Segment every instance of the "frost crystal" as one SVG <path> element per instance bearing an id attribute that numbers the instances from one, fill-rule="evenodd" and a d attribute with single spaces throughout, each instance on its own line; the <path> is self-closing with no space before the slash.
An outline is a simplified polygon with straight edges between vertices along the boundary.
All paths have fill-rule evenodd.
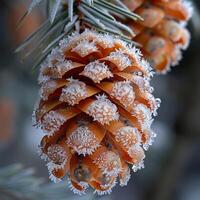
<path id="1" fill-rule="evenodd" d="M 148 99 L 149 105 L 150 103 L 150 108 L 153 113 L 154 116 L 157 116 L 157 109 L 160 107 L 161 101 L 159 98 L 155 98 L 151 93 L 144 93 L 144 97 L 147 101 Z"/>
<path id="2" fill-rule="evenodd" d="M 45 61 L 41 66 L 38 79 L 38 83 L 41 84 L 46 82 L 50 80 L 50 76 L 44 74 L 45 70 L 49 67 L 48 66 Z"/>
<path id="3" fill-rule="evenodd" d="M 149 81 L 140 76 L 134 75 L 130 81 L 135 84 L 142 90 L 149 92 L 153 92 L 152 88 L 150 86 Z"/>
<path id="4" fill-rule="evenodd" d="M 54 77 L 54 73 L 58 73 L 56 72 L 57 64 L 59 65 L 59 63 L 64 63 L 65 61 L 64 55 L 61 52 L 59 48 L 56 48 L 52 50 L 51 54 L 47 56 L 47 58 L 42 64 L 40 70 L 40 72 L 38 80 L 39 84 L 47 82 L 50 78 L 51 77 L 55 78 Z M 46 75 L 47 70 L 48 72 Z"/>
<path id="5" fill-rule="evenodd" d="M 118 120 L 119 116 L 119 113 L 117 112 L 117 108 L 115 104 L 114 104 L 109 100 L 107 99 L 105 95 L 101 95 L 103 96 L 97 96 L 97 100 L 96 100 L 88 107 L 87 112 L 88 114 L 94 118 L 94 120 L 100 122 L 102 124 L 110 124 L 108 123 L 114 120 Z"/>
<path id="6" fill-rule="evenodd" d="M 64 124 L 66 120 L 62 115 L 55 111 L 50 111 L 50 112 L 44 115 L 42 123 L 42 128 L 49 136 L 53 135 L 56 131 L 58 131 L 60 127 Z"/>
<path id="7" fill-rule="evenodd" d="M 130 84 L 129 82 L 116 82 L 113 87 L 111 92 L 111 96 L 113 96 L 118 100 L 126 107 L 130 106 L 134 102 L 135 98 L 135 94 L 133 88 Z"/>
<path id="8" fill-rule="evenodd" d="M 155 72 L 153 70 L 149 63 L 150 62 L 145 61 L 147 60 L 141 59 L 140 62 L 142 68 L 146 71 L 148 76 L 151 77 L 153 76 Z"/>
<path id="9" fill-rule="evenodd" d="M 52 171 L 58 169 L 62 168 L 58 165 L 52 162 L 48 162 L 50 163 L 47 163 L 47 167 L 49 172 L 49 179 L 55 183 L 57 183 L 61 182 L 61 179 L 60 179 L 55 176 L 54 176 L 52 172 L 54 172 Z"/>
<path id="10" fill-rule="evenodd" d="M 128 50 L 125 50 L 124 52 L 131 56 L 136 62 L 140 62 L 141 60 L 142 54 L 139 48 L 134 47 L 136 46 L 130 45 L 128 46 Z"/>
<path id="11" fill-rule="evenodd" d="M 76 47 L 74 47 L 71 51 L 76 53 L 80 55 L 82 57 L 84 57 L 92 53 L 97 51 L 98 50 L 94 42 L 90 42 L 86 40 L 81 41 Z"/>
<path id="12" fill-rule="evenodd" d="M 35 103 L 32 115 L 32 122 L 33 126 L 39 127 L 39 124 L 36 118 L 37 112 L 39 108 L 40 103 L 40 99 L 37 99 L 36 103 Z"/>
<path id="13" fill-rule="evenodd" d="M 42 148 L 39 144 L 37 152 L 41 159 L 45 161 L 48 161 L 48 156 L 44 153 L 43 152 Z"/>
<path id="14" fill-rule="evenodd" d="M 108 67 L 108 66 L 103 63 L 100 63 L 99 61 L 96 61 L 92 62 L 85 66 L 84 71 L 81 73 L 85 76 L 91 79 L 96 83 L 101 83 L 99 82 L 103 80 L 103 79 L 113 77 L 113 75 L 110 71 Z"/>
<path id="15" fill-rule="evenodd" d="M 134 46 L 129 45 L 129 48 L 125 50 L 121 51 L 125 54 L 132 58 L 131 61 L 132 59 L 133 64 L 139 66 L 141 68 L 141 72 L 140 70 L 137 75 L 140 76 L 144 75 L 143 74 L 144 71 L 145 73 L 148 78 L 152 76 L 153 76 L 154 73 L 153 72 L 151 67 L 148 62 L 143 59 L 142 58 L 142 54 L 140 50 Z"/>
<path id="16" fill-rule="evenodd" d="M 115 51 L 117 52 L 113 52 L 107 57 L 107 61 L 108 60 L 116 65 L 119 69 L 121 71 L 128 67 L 132 65 L 132 63 L 128 56 L 126 55 L 121 51 Z"/>
<path id="17" fill-rule="evenodd" d="M 54 65 L 55 66 L 49 67 L 50 74 L 51 72 L 51 77 L 54 78 L 62 78 L 64 74 L 73 68 L 72 61 L 70 60 L 64 60 L 66 61 L 58 62 Z"/>
<path id="18" fill-rule="evenodd" d="M 128 151 L 129 156 L 134 159 L 134 163 L 136 163 L 133 165 L 138 166 L 140 162 L 144 160 L 145 156 L 144 152 L 142 148 L 139 144 L 134 145 L 130 146 L 129 150 Z"/>
<path id="19" fill-rule="evenodd" d="M 56 83 L 53 81 L 50 81 L 46 82 L 42 85 L 39 93 L 41 98 L 44 100 L 48 100 L 49 95 L 53 93 L 56 89 Z"/>
<path id="20" fill-rule="evenodd" d="M 87 96 L 86 85 L 84 82 L 77 80 L 73 79 L 69 79 L 70 83 L 65 87 L 62 90 L 62 92 L 59 100 L 63 102 L 67 102 L 68 104 L 72 106 L 79 103 L 79 101 L 83 99 Z"/>
<path id="21" fill-rule="evenodd" d="M 146 129 L 146 134 L 148 134 L 148 139 L 147 140 L 143 145 L 144 150 L 146 150 L 146 152 L 153 143 L 154 141 L 154 138 L 158 135 L 156 133 L 151 130 L 149 130 L 147 131 Z"/>
<path id="22" fill-rule="evenodd" d="M 143 59 L 142 58 L 142 54 L 140 50 L 134 46 L 130 45 L 129 44 L 129 48 L 123 51 L 123 52 L 131 57 L 133 61 L 134 65 L 140 66 L 141 70 L 138 75 L 143 75 L 142 71 L 143 72 L 145 72 L 145 74 L 148 78 L 152 76 L 153 76 L 153 72 L 151 67 L 148 62 Z"/>
<path id="23" fill-rule="evenodd" d="M 78 189 L 74 187 L 70 179 L 68 182 L 68 183 L 70 190 L 73 191 L 74 194 L 83 195 L 84 195 L 89 185 L 87 183 L 83 182 L 76 183 L 78 186 L 82 188 L 82 190 L 78 190 Z"/>
<path id="24" fill-rule="evenodd" d="M 142 159 L 142 161 L 138 163 L 133 165 L 132 168 L 134 172 L 138 172 L 136 171 L 140 170 L 144 168 L 144 162 Z"/>
<path id="25" fill-rule="evenodd" d="M 111 151 L 108 151 L 101 153 L 99 156 L 98 155 L 94 161 L 95 164 L 101 169 L 103 174 L 110 176 L 117 176 L 121 170 L 121 164 L 120 159 L 118 155 Z"/>
<path id="26" fill-rule="evenodd" d="M 64 57 L 60 49 L 58 47 L 54 49 L 50 52 L 52 53 L 47 57 L 49 64 L 51 64 L 51 65 L 56 63 L 59 62 L 63 62 L 64 61 Z"/>
<path id="27" fill-rule="evenodd" d="M 131 148 L 129 147 L 136 144 L 140 144 L 141 142 L 141 137 L 139 131 L 135 128 L 130 126 L 126 126 L 121 128 L 117 131 L 117 132 L 115 137 L 116 141 L 121 143 L 122 145 L 128 149 Z"/>
<path id="28" fill-rule="evenodd" d="M 142 124 L 144 121 L 148 121 L 152 119 L 152 118 L 151 114 L 152 115 L 151 111 L 148 107 L 143 104 L 139 103 L 135 104 L 134 105 L 134 106 L 132 110 L 132 113 L 130 113 L 134 116 L 136 116 L 139 121 L 141 121 Z"/>
<path id="29" fill-rule="evenodd" d="M 126 172 L 123 173 L 125 173 L 123 177 L 121 178 L 120 179 L 120 186 L 122 187 L 127 185 L 129 180 L 130 180 L 131 176 L 130 169 L 128 166 L 128 170 L 127 168 Z"/>
<path id="30" fill-rule="evenodd" d="M 94 134 L 90 131 L 88 127 L 84 126 L 80 126 L 69 136 L 67 140 L 67 144 L 73 148 L 78 154 L 82 154 L 84 155 L 93 153 L 95 149 L 99 146 L 99 143 L 97 139 Z"/>
<path id="31" fill-rule="evenodd" d="M 60 167 L 58 168 L 63 168 L 68 158 L 68 157 L 64 148 L 59 145 L 55 145 L 57 144 L 53 145 L 52 145 L 48 147 L 47 151 L 47 155 L 51 161 L 58 165 Z"/>
<path id="32" fill-rule="evenodd" d="M 172 61 L 171 59 L 172 64 L 171 62 L 172 66 L 175 66 L 179 64 L 179 63 L 182 59 L 182 53 L 179 46 L 176 46 L 173 51 L 172 56 Z M 169 68 L 170 71 L 170 64 L 167 69 L 166 67 L 166 71 L 163 72 L 167 72 Z"/>
<path id="33" fill-rule="evenodd" d="M 194 9 L 193 10 L 193 6 L 191 2 L 187 0 L 184 0 L 183 3 L 183 4 L 185 8 L 186 10 L 187 8 L 188 14 L 188 19 L 186 20 L 188 20 L 192 17 Z"/>
<path id="34" fill-rule="evenodd" d="M 52 144 L 49 148 L 48 146 L 47 154 L 48 158 L 50 161 L 51 162 L 47 163 L 47 167 L 49 172 L 50 177 L 49 175 L 50 180 L 51 180 L 56 183 L 61 181 L 62 180 L 54 176 L 53 172 L 54 170 L 63 169 L 68 159 L 68 156 L 64 148 L 59 145 L 55 145 L 57 144 L 53 145 Z"/>
<path id="35" fill-rule="evenodd" d="M 109 187 L 108 189 L 104 188 L 106 189 L 101 191 L 102 190 L 96 190 L 95 189 L 94 194 L 96 193 L 101 196 L 103 195 L 107 195 L 112 193 L 112 189 L 116 186 L 117 182 L 116 179 Z M 102 184 L 101 187 L 103 187 Z"/>
<path id="36" fill-rule="evenodd" d="M 98 35 L 98 36 L 95 41 L 97 41 L 95 42 L 103 48 L 106 49 L 106 48 L 110 48 L 114 47 L 115 42 L 115 38 L 114 40 L 113 36 L 106 34 L 104 35 Z"/>

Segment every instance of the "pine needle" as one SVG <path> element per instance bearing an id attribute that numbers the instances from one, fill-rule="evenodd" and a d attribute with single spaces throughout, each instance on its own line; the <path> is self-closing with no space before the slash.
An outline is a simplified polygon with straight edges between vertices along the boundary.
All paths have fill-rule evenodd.
<path id="1" fill-rule="evenodd" d="M 103 29 L 105 29 L 105 25 L 102 23 L 101 23 L 99 19 L 94 17 L 89 11 L 88 13 L 88 9 L 87 11 L 81 4 L 78 8 L 85 16 L 89 18 L 98 26 Z"/>
<path id="2" fill-rule="evenodd" d="M 55 0 L 55 1 L 52 7 L 50 14 L 50 22 L 53 23 L 57 13 L 59 9 L 61 4 L 61 0 Z"/>
<path id="3" fill-rule="evenodd" d="M 56 184 L 51 183 L 45 184 L 43 178 L 39 178 L 34 176 L 35 172 L 34 173 L 35 170 L 31 168 L 26 169 L 20 164 L 15 164 L 1 168 L 0 169 L 0 199 L 2 200 L 6 199 L 7 200 L 14 200 L 12 199 L 21 200 L 39 200 L 37 199 L 46 200 L 53 200 L 58 199 L 60 200 L 73 199 L 73 193 L 68 189 L 67 188 L 66 183 Z M 85 198 L 79 198 L 83 200 L 83 199 L 92 200 L 92 196 L 93 195 L 89 194 L 84 197 Z"/>
<path id="4" fill-rule="evenodd" d="M 68 0 L 68 14 L 71 22 L 73 19 L 73 12 L 74 4 L 74 0 Z"/>

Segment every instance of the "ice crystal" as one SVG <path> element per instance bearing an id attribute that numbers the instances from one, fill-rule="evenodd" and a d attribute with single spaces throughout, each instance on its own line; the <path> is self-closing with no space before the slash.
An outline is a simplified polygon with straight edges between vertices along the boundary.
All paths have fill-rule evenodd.
<path id="1" fill-rule="evenodd" d="M 141 50 L 138 48 L 130 44 L 128 47 L 128 50 L 123 52 L 129 54 L 127 55 L 132 55 L 132 59 L 133 57 L 135 61 L 138 62 L 141 60 L 142 56 Z"/>
<path id="2" fill-rule="evenodd" d="M 96 61 L 92 62 L 85 66 L 84 71 L 81 73 L 85 76 L 91 79 L 96 83 L 101 83 L 99 82 L 103 80 L 103 79 L 113 77 L 113 75 L 110 71 L 108 67 L 108 66 L 103 63 L 100 63 L 99 61 Z"/>
<path id="3" fill-rule="evenodd" d="M 107 151 L 102 153 L 95 158 L 94 163 L 101 169 L 103 174 L 110 176 L 117 176 L 121 170 L 121 166 L 120 159 L 118 155 L 111 151 Z"/>
<path id="4" fill-rule="evenodd" d="M 152 113 L 150 109 L 145 105 L 140 103 L 136 103 L 135 105 L 134 103 L 134 106 L 132 110 L 132 113 L 130 113 L 134 116 L 136 116 L 139 121 L 141 121 L 142 124 L 144 121 L 148 121 L 152 119 Z"/>
<path id="5" fill-rule="evenodd" d="M 104 191 L 98 190 L 96 189 L 94 192 L 94 194 L 98 194 L 99 196 L 108 195 L 112 193 L 112 189 L 102 190 Z"/>
<path id="6" fill-rule="evenodd" d="M 139 163 L 143 160 L 144 160 L 145 156 L 144 152 L 142 148 L 139 144 L 135 144 L 135 145 L 130 146 L 128 150 L 128 153 L 130 157 L 134 159 L 134 165 L 137 166 L 138 166 Z"/>
<path id="7" fill-rule="evenodd" d="M 71 180 L 69 180 L 68 183 L 70 190 L 74 192 L 74 194 L 83 195 L 84 195 L 89 185 L 87 183 L 83 182 L 75 183 L 77 184 L 83 189 L 81 190 L 77 190 L 79 189 L 75 188 L 71 182 Z"/>
<path id="8" fill-rule="evenodd" d="M 145 134 L 148 134 L 148 139 L 147 140 L 143 145 L 144 150 L 146 150 L 147 151 L 152 144 L 153 144 L 154 140 L 157 135 L 154 131 L 150 130 L 147 131 L 146 129 L 147 133 Z"/>
<path id="9" fill-rule="evenodd" d="M 181 50 L 179 46 L 176 46 L 173 51 L 171 61 L 171 65 L 174 66 L 178 65 L 179 63 L 182 59 L 182 54 Z M 170 67 L 169 65 L 169 68 L 166 68 L 167 71 Z"/>
<path id="10" fill-rule="evenodd" d="M 53 172 L 52 174 L 53 170 L 59 169 L 60 167 L 60 166 L 56 164 L 51 161 L 48 163 L 47 162 L 47 166 L 49 173 L 49 178 L 52 182 L 57 183 L 61 182 L 61 179 L 56 177 L 57 176 L 54 176 Z"/>
<path id="11" fill-rule="evenodd" d="M 40 96 L 43 100 L 48 100 L 49 95 L 53 93 L 56 89 L 56 85 L 57 86 L 55 82 L 53 81 L 49 81 L 44 83 L 43 84 L 41 87 L 39 92 Z"/>
<path id="12" fill-rule="evenodd" d="M 63 102 L 67 102 L 68 104 L 72 106 L 78 103 L 79 103 L 79 101 L 85 98 L 87 94 L 86 85 L 84 82 L 77 80 L 73 79 L 69 79 L 70 83 L 65 87 L 62 90 L 62 94 L 61 92 L 60 98 L 59 100 Z"/>
<path id="13" fill-rule="evenodd" d="M 144 162 L 142 159 L 142 161 L 138 163 L 133 165 L 132 168 L 133 171 L 136 172 L 139 170 L 143 169 L 144 167 Z"/>
<path id="14" fill-rule="evenodd" d="M 94 120 L 100 122 L 102 124 L 108 124 L 112 121 L 114 120 L 118 120 L 119 116 L 119 113 L 117 111 L 117 106 L 114 104 L 108 99 L 107 99 L 105 95 L 101 95 L 103 96 L 97 96 L 97 100 L 96 100 L 88 107 L 87 112 L 88 114 L 94 118 Z"/>
<path id="15" fill-rule="evenodd" d="M 80 126 L 69 136 L 67 140 L 67 144 L 75 150 L 78 154 L 82 154 L 84 155 L 93 153 L 95 149 L 99 146 L 99 143 L 97 139 L 94 134 L 94 133 L 91 132 L 88 127 L 84 126 Z"/>
<path id="16" fill-rule="evenodd" d="M 97 51 L 98 50 L 94 42 L 90 42 L 86 40 L 81 41 L 76 47 L 74 47 L 71 51 L 76 53 L 80 55 L 82 57 L 84 57 L 92 53 Z"/>
<path id="17" fill-rule="evenodd" d="M 41 66 L 38 80 L 39 84 L 40 84 L 47 82 L 50 78 L 62 78 L 63 75 L 68 71 L 73 68 L 72 61 L 70 60 L 66 60 L 64 56 L 61 52 L 60 49 L 56 48 L 54 49 L 53 49 L 51 53 L 47 58 L 42 64 Z"/>
<path id="18" fill-rule="evenodd" d="M 36 118 L 37 110 L 38 112 L 40 102 L 40 98 L 39 97 L 36 101 L 36 103 L 35 103 L 32 115 L 32 122 L 33 126 L 39 127 L 39 124 Z"/>
<path id="19" fill-rule="evenodd" d="M 129 147 L 135 144 L 140 144 L 141 142 L 141 137 L 139 131 L 135 128 L 130 126 L 127 126 L 120 128 L 117 132 L 115 136 L 116 141 L 121 143 L 125 147 L 128 149 L 131 148 Z"/>
<path id="20" fill-rule="evenodd" d="M 108 34 L 103 34 L 105 35 L 98 35 L 98 36 L 95 40 L 95 42 L 103 48 L 106 49 L 106 48 L 110 48 L 114 47 L 115 43 L 115 41 L 114 37 Z"/>
<path id="21" fill-rule="evenodd" d="M 148 100 L 150 108 L 154 116 L 157 116 L 157 109 L 160 107 L 161 101 L 159 98 L 155 98 L 151 93 L 144 93 L 144 97 L 147 101 Z"/>
<path id="22" fill-rule="evenodd" d="M 151 92 L 153 92 L 152 88 L 150 86 L 149 81 L 140 76 L 134 75 L 133 75 L 132 79 L 130 81 L 138 86 L 139 88 L 140 89 L 144 91 Z"/>
<path id="23" fill-rule="evenodd" d="M 54 78 L 62 78 L 64 74 L 68 72 L 69 70 L 73 69 L 73 65 L 71 60 L 65 60 L 61 62 L 57 62 L 54 66 L 50 67 L 49 68 L 50 74 L 51 72 L 51 77 Z"/>
<path id="24" fill-rule="evenodd" d="M 146 60 L 142 59 L 142 54 L 140 50 L 141 49 L 136 48 L 135 46 L 129 45 L 127 49 L 126 50 L 122 50 L 122 52 L 130 57 L 132 62 L 134 63 L 131 63 L 139 67 L 140 69 L 141 67 L 141 71 L 139 71 L 137 75 L 142 76 L 143 74 L 143 72 L 145 72 L 145 76 L 151 78 L 149 77 L 153 76 L 154 72 L 153 73 L 152 68 Z"/>
<path id="25" fill-rule="evenodd" d="M 111 96 L 113 96 L 118 100 L 126 107 L 127 107 L 133 104 L 133 103 L 135 99 L 135 94 L 133 88 L 128 81 L 124 81 L 126 82 L 116 82 L 113 87 L 111 92 Z"/>
<path id="26" fill-rule="evenodd" d="M 129 180 L 130 180 L 131 176 L 130 169 L 129 166 L 126 172 L 123 173 L 125 173 L 123 178 L 120 178 L 120 186 L 122 187 L 127 185 Z"/>
<path id="27" fill-rule="evenodd" d="M 37 151 L 38 154 L 42 160 L 47 161 L 49 160 L 48 156 L 44 153 L 43 154 L 43 150 L 42 146 L 39 145 Z"/>
<path id="28" fill-rule="evenodd" d="M 57 130 L 58 131 L 61 126 L 65 123 L 66 119 L 62 115 L 55 111 L 50 111 L 50 112 L 44 115 L 42 123 L 42 128 L 49 136 L 54 134 Z"/>
<path id="29" fill-rule="evenodd" d="M 41 84 L 46 82 L 50 80 L 50 76 L 44 74 L 45 71 L 48 67 L 48 65 L 44 62 L 41 66 L 38 78 L 38 83 Z"/>
<path id="30" fill-rule="evenodd" d="M 97 190 L 97 188 L 94 192 L 94 195 L 96 193 L 101 196 L 103 195 L 107 195 L 112 193 L 112 189 L 116 186 L 117 182 L 116 180 L 110 185 L 109 186 L 107 190 L 105 187 L 105 190 Z M 101 187 L 103 187 L 102 184 Z"/>
<path id="31" fill-rule="evenodd" d="M 52 65 L 58 62 L 63 62 L 65 58 L 64 59 L 64 54 L 63 56 L 61 49 L 60 51 L 59 47 L 54 48 L 51 52 L 51 53 L 47 58 L 50 65 Z"/>
<path id="32" fill-rule="evenodd" d="M 154 77 L 152 76 L 156 73 L 152 70 L 154 69 L 150 66 L 149 61 L 148 63 L 145 59 L 141 59 L 140 62 L 142 68 L 147 72 L 149 78 L 150 77 Z"/>
<path id="33" fill-rule="evenodd" d="M 68 156 L 64 148 L 59 145 L 55 145 L 57 144 L 53 145 L 52 145 L 48 147 L 47 151 L 47 155 L 50 160 L 56 164 L 59 165 L 59 168 L 63 168 L 68 158 Z"/>
<path id="34" fill-rule="evenodd" d="M 193 8 L 192 2 L 187 0 L 184 0 L 183 2 L 183 6 L 184 6 L 186 10 L 187 8 L 188 13 L 188 17 L 187 20 L 188 20 L 192 17 L 194 9 Z"/>
<path id="35" fill-rule="evenodd" d="M 123 53 L 123 52 L 119 50 L 115 52 L 113 52 L 107 57 L 107 61 L 108 60 L 116 65 L 119 69 L 121 71 L 128 67 L 132 65 L 132 63 L 128 56 Z"/>

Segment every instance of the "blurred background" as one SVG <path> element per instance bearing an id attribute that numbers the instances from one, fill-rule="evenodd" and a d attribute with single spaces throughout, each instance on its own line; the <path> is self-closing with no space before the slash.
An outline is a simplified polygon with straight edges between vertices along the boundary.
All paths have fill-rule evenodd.
<path id="1" fill-rule="evenodd" d="M 200 8 L 200 1 L 194 1 L 194 16 L 189 25 L 192 36 L 191 44 L 188 50 L 184 54 L 180 65 L 176 67 L 166 76 L 155 76 L 152 81 L 155 91 L 155 95 L 163 100 L 158 115 L 153 124 L 153 128 L 158 135 L 153 145 L 147 153 L 145 164 L 145 169 L 133 174 L 131 179 L 127 187 L 115 187 L 111 195 L 104 197 L 98 197 L 90 194 L 84 197 L 84 199 L 145 200 L 200 200 L 200 158 L 199 154 L 200 150 L 200 58 L 199 54 L 200 50 L 200 15 L 197 13 Z M 14 163 L 21 163 L 26 168 L 35 168 L 35 177 L 41 177 L 45 180 L 44 184 L 48 183 L 48 173 L 44 162 L 42 162 L 37 154 L 37 146 L 43 134 L 40 130 L 36 129 L 32 126 L 31 118 L 33 107 L 38 95 L 37 72 L 32 73 L 32 61 L 24 63 L 20 62 L 19 56 L 14 54 L 15 47 L 28 35 L 36 29 L 45 18 L 45 14 L 44 9 L 35 9 L 32 15 L 30 15 L 22 26 L 16 30 L 16 25 L 18 20 L 25 11 L 27 6 L 30 1 L 25 1 L 17 0 L 13 1 L 1 0 L 0 3 L 0 169 Z M 83 199 L 73 194 L 64 184 L 64 190 L 60 191 L 66 193 L 63 199 Z M 0 199 L 3 200 L 1 189 L 2 179 L 0 170 Z M 9 199 L 32 200 L 31 198 L 17 198 L 13 195 Z M 38 196 L 33 199 L 45 199 Z M 59 200 L 62 198 L 56 197 L 51 199 Z"/>

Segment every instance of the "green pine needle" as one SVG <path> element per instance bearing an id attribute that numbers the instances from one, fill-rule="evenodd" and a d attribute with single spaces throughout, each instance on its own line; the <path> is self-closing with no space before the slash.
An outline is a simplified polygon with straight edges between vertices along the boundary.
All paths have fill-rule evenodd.
<path id="1" fill-rule="evenodd" d="M 35 170 L 31 168 L 26 169 L 20 164 L 14 164 L 12 165 L 0 168 L 0 199 L 3 200 L 14 200 L 12 199 L 19 200 L 53 200 L 58 199 L 60 200 L 73 199 L 73 194 L 67 187 L 67 183 L 56 184 L 52 183 L 45 183 L 44 179 L 43 178 L 39 178 L 34 175 L 35 174 Z M 81 198 L 79 196 L 80 200 L 91 200 L 93 195 L 89 194 Z"/>

